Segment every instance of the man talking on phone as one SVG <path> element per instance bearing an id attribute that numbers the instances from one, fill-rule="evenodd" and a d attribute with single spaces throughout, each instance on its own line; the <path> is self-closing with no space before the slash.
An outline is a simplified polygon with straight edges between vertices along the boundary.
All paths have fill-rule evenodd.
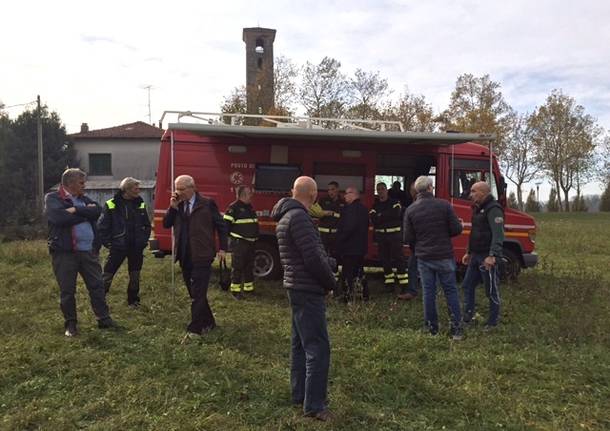
<path id="1" fill-rule="evenodd" d="M 214 329 L 216 325 L 207 297 L 208 286 L 211 273 L 211 265 L 216 255 L 215 233 L 219 236 L 220 248 L 218 255 L 219 259 L 224 258 L 227 247 L 227 227 L 214 201 L 199 194 L 196 189 L 194 179 L 188 175 L 180 175 L 175 180 L 175 190 L 170 199 L 170 205 L 163 219 L 163 227 L 168 228 L 174 227 L 175 249 L 175 259 L 180 262 L 183 278 L 191 298 L 191 321 L 187 327 L 187 331 L 182 343 L 187 343 Z"/>

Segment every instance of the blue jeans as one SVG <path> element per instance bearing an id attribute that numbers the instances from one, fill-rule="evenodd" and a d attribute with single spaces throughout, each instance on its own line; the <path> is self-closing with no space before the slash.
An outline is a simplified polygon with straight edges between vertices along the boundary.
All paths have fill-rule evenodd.
<path id="1" fill-rule="evenodd" d="M 485 293 L 489 300 L 489 316 L 486 324 L 490 326 L 498 325 L 500 309 L 499 280 L 497 272 L 497 265 L 489 271 L 484 268 L 483 264 L 484 260 L 488 255 L 484 253 L 472 253 L 462 285 L 464 292 L 464 306 L 465 322 L 469 322 L 474 316 L 476 311 L 475 294 L 476 287 L 482 282 L 485 284 Z"/>
<path id="2" fill-rule="evenodd" d="M 439 280 L 445 296 L 451 320 L 452 332 L 459 330 L 461 325 L 461 314 L 455 274 L 456 266 L 454 259 L 426 260 L 418 258 L 418 267 L 422 282 L 425 326 L 434 334 L 438 332 L 438 318 L 436 306 L 437 278 Z"/>
<path id="3" fill-rule="evenodd" d="M 291 362 L 291 375 L 292 403 L 297 404 L 303 404 L 304 414 L 313 414 L 326 409 L 328 373 L 330 361 L 330 346 L 325 313 L 326 309 L 324 296 L 318 294 L 289 289 L 288 296 L 292 311 Z"/>
<path id="4" fill-rule="evenodd" d="M 416 295 L 418 294 L 418 267 L 417 262 L 418 260 L 414 253 L 409 257 L 408 264 L 408 279 L 409 281 L 407 287 L 406 292 Z"/>

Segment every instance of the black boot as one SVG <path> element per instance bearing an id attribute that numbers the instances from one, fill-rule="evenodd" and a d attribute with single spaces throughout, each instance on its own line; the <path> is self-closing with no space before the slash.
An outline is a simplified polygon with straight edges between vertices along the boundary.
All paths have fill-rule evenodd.
<path id="1" fill-rule="evenodd" d="M 129 306 L 136 307 L 140 305 L 139 291 L 140 283 L 140 271 L 129 271 L 129 281 L 127 291 L 127 301 Z"/>

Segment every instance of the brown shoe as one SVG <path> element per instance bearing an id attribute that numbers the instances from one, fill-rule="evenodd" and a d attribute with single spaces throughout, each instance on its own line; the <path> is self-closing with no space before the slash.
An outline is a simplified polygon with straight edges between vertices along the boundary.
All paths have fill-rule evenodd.
<path id="1" fill-rule="evenodd" d="M 409 301 L 417 297 L 417 295 L 409 292 L 407 292 L 398 295 L 398 299 L 402 300 Z"/>
<path id="2" fill-rule="evenodd" d="M 304 415 L 305 417 L 309 417 L 313 418 L 317 420 L 324 421 L 324 422 L 329 421 L 333 419 L 333 416 L 331 412 L 327 409 L 317 412 L 312 412 Z"/>

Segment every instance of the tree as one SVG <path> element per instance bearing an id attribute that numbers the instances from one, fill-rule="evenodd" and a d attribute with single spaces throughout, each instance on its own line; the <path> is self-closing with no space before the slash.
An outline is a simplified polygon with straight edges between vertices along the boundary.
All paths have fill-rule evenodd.
<path id="1" fill-rule="evenodd" d="M 433 132 L 436 128 L 436 124 L 433 111 L 431 105 L 427 103 L 424 96 L 411 94 L 405 88 L 405 93 L 401 95 L 396 105 L 388 104 L 382 112 L 381 119 L 392 121 L 400 121 L 404 127 L 406 131 L 423 132 Z"/>
<path id="2" fill-rule="evenodd" d="M 600 163 L 599 169 L 597 173 L 597 178 L 599 182 L 606 185 L 610 183 L 610 135 L 606 135 L 600 145 L 599 158 Z"/>
<path id="3" fill-rule="evenodd" d="M 507 204 L 509 208 L 518 209 L 518 205 L 517 200 L 513 191 L 511 191 L 508 197 L 508 201 Z"/>
<path id="4" fill-rule="evenodd" d="M 275 115 L 289 115 L 294 111 L 293 106 L 297 98 L 297 87 L 296 80 L 300 69 L 288 58 L 284 56 L 279 56 L 274 61 L 274 111 Z"/>
<path id="5" fill-rule="evenodd" d="M 481 77 L 476 77 L 471 74 L 464 74 L 458 77 L 455 88 L 451 95 L 449 107 L 440 115 L 439 119 L 445 130 L 456 130 L 461 132 L 482 133 L 496 133 L 496 139 L 494 145 L 496 154 L 502 155 L 507 140 L 509 136 L 514 115 L 512 108 L 507 104 L 500 90 L 500 84 L 490 79 L 489 74 Z"/>
<path id="6" fill-rule="evenodd" d="M 235 87 L 230 95 L 224 98 L 221 108 L 221 113 L 238 113 L 247 114 L 247 101 L 246 90 L 244 86 L 239 87 Z M 231 119 L 225 117 L 224 122 L 231 125 Z M 239 120 L 237 120 L 238 124 L 243 123 Z"/>
<path id="7" fill-rule="evenodd" d="M 40 217 L 36 203 L 37 179 L 37 114 L 34 110 L 23 112 L 16 120 L 12 121 L 5 117 L 1 120 L 0 133 L 2 160 L 0 178 L 0 186 L 3 191 L 3 198 L 0 203 L 2 218 L 1 224 L 29 224 Z M 43 161 L 44 177 L 43 181 L 45 190 L 58 183 L 62 172 L 66 166 L 75 166 L 75 154 L 72 143 L 67 139 L 66 132 L 58 114 L 54 112 L 49 113 L 46 106 L 41 109 L 44 157 Z"/>
<path id="8" fill-rule="evenodd" d="M 531 181 L 539 175 L 539 169 L 532 154 L 533 150 L 533 144 L 531 138 L 531 130 L 528 125 L 528 114 L 514 116 L 512 125 L 500 163 L 506 178 L 507 178 L 516 186 L 517 194 L 517 201 L 520 209 L 524 208 L 522 189 L 523 184 Z"/>
<path id="9" fill-rule="evenodd" d="M 299 91 L 300 100 L 308 116 L 315 117 L 341 117 L 344 113 L 351 100 L 351 95 L 350 86 L 345 76 L 340 70 L 341 64 L 338 60 L 328 57 L 324 57 L 320 63 L 316 65 L 307 62 L 303 69 L 301 85 Z"/>
<path id="10" fill-rule="evenodd" d="M 534 189 L 530 189 L 525 205 L 525 211 L 529 213 L 536 212 L 540 212 L 540 205 L 537 199 L 536 198 L 536 194 Z"/>
<path id="11" fill-rule="evenodd" d="M 551 188 L 551 189 L 548 202 L 546 206 L 548 212 L 558 212 L 560 209 L 560 205 L 558 201 L 558 198 L 557 193 L 555 188 Z"/>
<path id="12" fill-rule="evenodd" d="M 385 78 L 381 78 L 379 72 L 366 72 L 361 69 L 357 69 L 354 74 L 353 78 L 349 80 L 350 91 L 353 96 L 354 103 L 347 113 L 349 117 L 359 119 L 374 119 L 379 118 L 379 105 L 388 94 L 388 83 Z"/>
<path id="13" fill-rule="evenodd" d="M 529 122 L 537 161 L 554 183 L 560 208 L 569 211 L 569 192 L 574 186 L 578 176 L 582 179 L 590 175 L 596 143 L 601 131 L 592 117 L 584 112 L 584 107 L 576 104 L 573 98 L 563 94 L 560 90 L 553 90 L 546 100 L 545 105 L 537 108 L 530 118 Z M 561 190 L 564 195 L 562 204 Z"/>
<path id="14" fill-rule="evenodd" d="M 585 197 L 579 193 L 574 198 L 573 197 L 571 210 L 574 212 L 587 212 L 588 210 L 585 200 Z"/>
<path id="15" fill-rule="evenodd" d="M 602 195 L 601 194 L 599 209 L 600 211 L 609 212 L 610 212 L 610 183 L 608 183 Z"/>

